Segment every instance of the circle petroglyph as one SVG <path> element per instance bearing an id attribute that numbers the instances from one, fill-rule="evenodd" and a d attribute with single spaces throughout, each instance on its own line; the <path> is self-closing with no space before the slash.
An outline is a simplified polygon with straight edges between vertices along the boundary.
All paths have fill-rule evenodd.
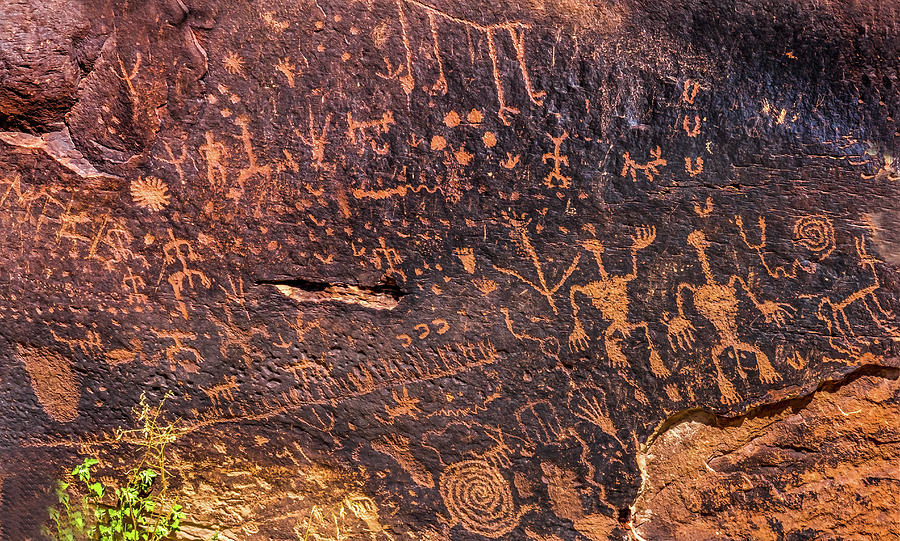
<path id="1" fill-rule="evenodd" d="M 440 478 L 440 490 L 443 500 L 452 520 L 472 532 L 491 538 L 499 538 L 507 534 L 517 526 L 519 517 L 515 510 L 510 486 L 499 469 L 489 462 L 481 459 L 472 459 L 455 463 L 445 469 Z"/>
<path id="2" fill-rule="evenodd" d="M 816 253 L 819 260 L 823 260 L 833 251 L 835 244 L 833 227 L 829 218 L 823 215 L 812 215 L 799 218 L 795 224 L 793 234 L 793 239 L 795 243 L 799 244 Z"/>

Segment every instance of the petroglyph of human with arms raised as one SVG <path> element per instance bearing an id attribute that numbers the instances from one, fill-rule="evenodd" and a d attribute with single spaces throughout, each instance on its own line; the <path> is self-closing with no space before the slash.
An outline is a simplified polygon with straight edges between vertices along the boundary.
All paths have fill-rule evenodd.
<path id="1" fill-rule="evenodd" d="M 604 247 L 600 241 L 593 239 L 582 242 L 581 246 L 593 254 L 601 279 L 582 285 L 577 285 L 570 288 L 569 297 L 573 312 L 574 326 L 569 338 L 570 350 L 584 350 L 588 344 L 588 337 L 579 316 L 578 293 L 587 296 L 594 307 L 600 310 L 602 319 L 610 322 L 603 334 L 606 352 L 612 364 L 618 367 L 625 367 L 628 363 L 621 346 L 621 340 L 630 336 L 632 331 L 642 328 L 647 339 L 651 368 L 654 374 L 661 377 L 669 374 L 651 341 L 648 324 L 644 322 L 628 322 L 629 301 L 627 285 L 637 277 L 637 269 L 636 254 L 650 245 L 656 238 L 656 227 L 648 226 L 638 227 L 632 238 L 631 256 L 632 262 L 632 272 L 619 276 L 610 275 L 606 270 L 602 258 Z"/>
<path id="2" fill-rule="evenodd" d="M 728 403 L 738 402 L 740 398 L 731 381 L 726 378 L 721 367 L 720 355 L 729 348 L 733 351 L 736 359 L 736 371 L 745 381 L 747 376 L 740 364 L 740 352 L 753 354 L 756 360 L 760 381 L 768 383 L 780 378 L 771 365 L 767 356 L 761 349 L 740 339 L 737 324 L 739 305 L 735 283 L 740 284 L 752 303 L 763 315 L 766 321 L 782 325 L 792 317 L 792 308 L 787 304 L 770 301 L 759 301 L 745 280 L 740 276 L 732 275 L 727 284 L 719 284 L 713 275 L 707 253 L 710 243 L 702 231 L 696 230 L 688 235 L 687 241 L 696 251 L 706 283 L 698 286 L 687 283 L 680 283 L 677 288 L 676 299 L 678 315 L 666 321 L 669 341 L 673 350 L 691 347 L 694 341 L 694 327 L 686 317 L 684 310 L 684 291 L 692 291 L 694 305 L 699 313 L 712 324 L 718 336 L 711 352 L 712 359 L 717 371 L 717 382 L 724 401 Z"/>

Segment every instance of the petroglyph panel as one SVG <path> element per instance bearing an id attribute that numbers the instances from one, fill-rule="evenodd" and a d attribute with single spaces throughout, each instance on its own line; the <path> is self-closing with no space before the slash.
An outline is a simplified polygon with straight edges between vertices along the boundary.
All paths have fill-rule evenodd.
<path id="1" fill-rule="evenodd" d="M 142 395 L 166 401 L 187 435 L 175 448 L 186 487 L 202 493 L 202 469 L 227 461 L 228 471 L 254 471 L 243 488 L 212 473 L 206 481 L 245 494 L 262 494 L 272 473 L 274 515 L 244 507 L 239 520 L 215 510 L 216 499 L 204 499 L 204 517 L 240 538 L 329 539 L 530 540 L 623 539 L 666 528 L 634 521 L 630 512 L 641 487 L 644 447 L 673 414 L 699 408 L 724 417 L 810 392 L 863 366 L 897 367 L 900 362 L 900 271 L 896 233 L 900 211 L 896 2 L 878 1 L 821 9 L 799 0 L 736 6 L 677 3 L 522 1 L 481 3 L 386 0 L 223 3 L 212 0 L 85 6 L 54 0 L 75 22 L 46 29 L 62 43 L 75 43 L 49 60 L 74 70 L 40 96 L 15 91 L 28 73 L 2 79 L 0 123 L 0 399 L 0 455 L 18 458 L 0 462 L 0 538 L 24 539 L 37 534 L 52 481 L 79 452 L 112 453 L 115 432 Z"/>

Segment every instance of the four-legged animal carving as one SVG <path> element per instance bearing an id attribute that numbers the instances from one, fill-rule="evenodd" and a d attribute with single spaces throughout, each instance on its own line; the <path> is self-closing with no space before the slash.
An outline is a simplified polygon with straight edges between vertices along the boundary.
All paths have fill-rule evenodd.
<path id="1" fill-rule="evenodd" d="M 589 297 L 594 308 L 600 310 L 602 318 L 610 323 L 603 334 L 606 352 L 612 364 L 619 367 L 627 365 L 627 360 L 622 350 L 621 341 L 637 329 L 643 329 L 648 345 L 651 369 L 655 375 L 662 377 L 669 374 L 652 343 L 647 322 L 628 322 L 629 301 L 628 284 L 637 277 L 636 253 L 654 242 L 656 235 L 655 227 L 639 227 L 632 237 L 633 242 L 631 248 L 632 272 L 621 276 L 612 276 L 608 274 L 602 260 L 603 246 L 596 238 L 581 243 L 584 248 L 593 254 L 599 270 L 600 279 L 586 284 L 571 287 L 569 295 L 574 317 L 574 327 L 569 339 L 570 349 L 581 350 L 587 347 L 588 338 L 579 316 L 579 308 L 575 298 L 578 293 Z"/>
<path id="2" fill-rule="evenodd" d="M 737 325 L 738 301 L 735 283 L 739 283 L 751 301 L 763 315 L 766 321 L 784 324 L 791 316 L 789 305 L 768 301 L 760 302 L 742 277 L 733 274 L 726 285 L 718 283 L 713 276 L 706 252 L 709 243 L 702 231 L 696 230 L 689 234 L 687 241 L 696 251 L 706 283 L 699 286 L 686 283 L 679 284 L 676 297 L 678 315 L 665 322 L 668 328 L 668 337 L 673 350 L 692 346 L 694 328 L 684 315 L 684 290 L 690 290 L 693 294 L 693 302 L 698 312 L 713 325 L 718 335 L 718 340 L 710 353 L 717 372 L 717 381 L 725 403 L 733 403 L 741 400 L 732 383 L 724 376 L 719 356 L 729 348 L 734 352 L 738 374 L 746 380 L 746 374 L 741 367 L 740 352 L 752 353 L 756 359 L 760 381 L 771 382 L 780 378 L 773 368 L 764 352 L 756 346 L 745 342 L 739 338 Z"/>
<path id="3" fill-rule="evenodd" d="M 829 335 L 829 343 L 837 350 L 847 354 L 854 354 L 859 353 L 860 349 L 856 344 L 856 335 L 853 331 L 846 312 L 849 307 L 855 303 L 861 304 L 869 314 L 876 325 L 884 331 L 890 333 L 892 337 L 897 337 L 898 331 L 897 327 L 886 322 L 882 318 L 892 319 L 894 316 L 892 312 L 883 308 L 875 293 L 880 287 L 880 282 L 874 265 L 881 262 L 867 253 L 864 237 L 854 238 L 857 253 L 860 259 L 858 263 L 860 267 L 868 268 L 871 272 L 874 280 L 873 284 L 857 291 L 840 301 L 834 301 L 827 297 L 823 298 L 818 307 L 817 317 L 826 324 Z M 842 338 L 847 345 L 847 348 L 835 343 L 834 338 Z"/>

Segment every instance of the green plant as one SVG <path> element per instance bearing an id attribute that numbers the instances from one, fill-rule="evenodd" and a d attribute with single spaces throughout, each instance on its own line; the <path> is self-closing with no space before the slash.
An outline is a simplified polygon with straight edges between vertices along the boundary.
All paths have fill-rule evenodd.
<path id="1" fill-rule="evenodd" d="M 175 422 L 164 423 L 160 417 L 166 397 L 155 407 L 149 407 L 143 394 L 135 413 L 140 425 L 137 429 L 116 431 L 116 440 L 138 446 L 141 450 L 139 463 L 131 469 L 121 486 L 108 486 L 92 477 L 92 468 L 101 464 L 97 458 L 87 457 L 71 471 L 72 482 L 59 481 L 56 488 L 58 504 L 49 509 L 50 523 L 44 527 L 43 534 L 58 541 L 162 541 L 178 531 L 185 516 L 182 506 L 168 494 L 165 448 L 177 438 L 179 431 Z"/>

